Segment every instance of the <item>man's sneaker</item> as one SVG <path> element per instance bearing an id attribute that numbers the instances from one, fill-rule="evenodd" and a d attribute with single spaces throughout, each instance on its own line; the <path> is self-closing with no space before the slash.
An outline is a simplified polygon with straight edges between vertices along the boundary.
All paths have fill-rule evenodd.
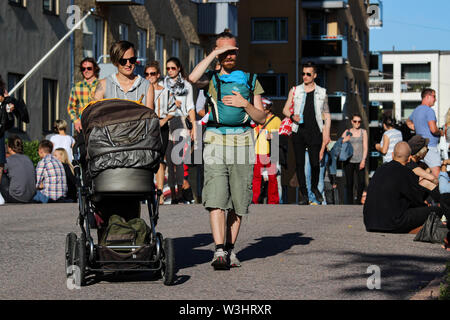
<path id="1" fill-rule="evenodd" d="M 230 267 L 241 267 L 241 263 L 237 257 L 234 251 L 232 250 L 228 252 L 229 257 L 230 261 Z"/>
<path id="2" fill-rule="evenodd" d="M 214 257 L 211 264 L 214 268 L 216 270 L 228 270 L 229 268 L 228 262 L 227 259 L 227 252 L 222 249 L 215 250 Z"/>

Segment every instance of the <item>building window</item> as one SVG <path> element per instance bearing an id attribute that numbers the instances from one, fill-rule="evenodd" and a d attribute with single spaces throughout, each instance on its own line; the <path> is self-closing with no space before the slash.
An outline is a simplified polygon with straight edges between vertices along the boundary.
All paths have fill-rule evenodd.
<path id="1" fill-rule="evenodd" d="M 160 65 L 165 67 L 164 54 L 164 36 L 159 34 L 156 34 L 155 43 L 155 60 L 160 62 Z"/>
<path id="2" fill-rule="evenodd" d="M 307 36 L 310 37 L 321 36 L 326 34 L 326 21 L 324 16 L 321 12 L 317 11 L 309 11 L 307 17 Z"/>
<path id="3" fill-rule="evenodd" d="M 421 105 L 421 101 L 402 101 L 401 104 L 401 114 L 402 120 L 405 120 L 409 118 L 409 117 L 417 106 Z"/>
<path id="4" fill-rule="evenodd" d="M 388 80 L 393 80 L 393 64 L 383 64 L 383 79 Z"/>
<path id="5" fill-rule="evenodd" d="M 9 0 L 9 4 L 20 7 L 26 7 L 26 0 Z"/>
<path id="6" fill-rule="evenodd" d="M 11 91 L 15 86 L 23 77 L 25 75 L 13 73 L 8 73 L 7 77 L 8 87 L 8 91 Z M 25 92 L 27 91 L 25 89 L 26 81 L 19 89 L 14 92 L 13 97 L 18 100 L 22 100 L 26 102 Z M 20 121 L 15 116 L 15 122 L 14 127 L 23 131 L 26 131 L 26 125 L 24 122 Z"/>
<path id="7" fill-rule="evenodd" d="M 402 64 L 401 69 L 401 79 L 404 80 L 431 80 L 431 65 L 430 63 L 427 63 L 423 64 Z"/>
<path id="8" fill-rule="evenodd" d="M 57 113 L 58 90 L 57 85 L 58 87 L 57 80 L 43 79 L 43 91 L 42 114 L 42 129 L 44 133 L 48 133 L 52 132 L 53 123 L 56 119 Z"/>
<path id="9" fill-rule="evenodd" d="M 58 13 L 58 0 L 43 0 L 43 9 L 44 13 L 52 14 L 57 15 Z"/>
<path id="10" fill-rule="evenodd" d="M 192 42 L 190 46 L 189 61 L 189 71 L 192 71 L 195 67 L 197 65 L 203 60 L 204 56 L 204 49 L 200 46 L 198 44 L 194 44 Z"/>
<path id="11" fill-rule="evenodd" d="M 92 16 L 89 16 L 83 25 L 83 57 L 91 57 L 97 60 L 103 55 L 103 44 L 104 24 L 103 20 Z"/>
<path id="12" fill-rule="evenodd" d="M 138 41 L 137 46 L 137 58 L 142 59 L 141 61 L 146 61 L 147 55 L 146 57 L 147 49 L 147 31 L 142 29 L 138 29 L 137 34 Z"/>
<path id="13" fill-rule="evenodd" d="M 251 39 L 254 42 L 288 42 L 288 27 L 287 18 L 252 18 L 251 21 L 252 28 Z"/>
<path id="14" fill-rule="evenodd" d="M 273 73 L 274 74 L 267 73 L 262 74 L 258 74 L 258 79 L 264 90 L 264 95 L 270 98 L 274 98 L 285 99 L 287 98 L 288 91 L 287 80 L 287 74 L 281 74 Z"/>
<path id="15" fill-rule="evenodd" d="M 176 39 L 172 39 L 172 43 L 171 44 L 172 46 L 171 51 L 172 57 L 176 57 L 179 58 L 180 56 L 180 40 Z"/>
<path id="16" fill-rule="evenodd" d="M 119 40 L 123 40 L 128 41 L 128 25 L 124 24 L 119 24 Z"/>

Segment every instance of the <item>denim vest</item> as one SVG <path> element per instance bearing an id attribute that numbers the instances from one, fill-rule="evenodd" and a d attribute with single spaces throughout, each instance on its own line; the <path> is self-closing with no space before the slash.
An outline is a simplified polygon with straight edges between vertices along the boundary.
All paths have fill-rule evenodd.
<path id="1" fill-rule="evenodd" d="M 323 118 L 324 106 L 327 96 L 326 91 L 327 90 L 317 85 L 316 85 L 314 93 L 314 107 L 316 119 L 319 128 L 322 133 L 323 129 L 323 125 L 324 127 Z M 303 115 L 306 99 L 307 94 L 304 89 L 304 84 L 295 87 L 294 102 L 294 114 L 299 115 Z"/>

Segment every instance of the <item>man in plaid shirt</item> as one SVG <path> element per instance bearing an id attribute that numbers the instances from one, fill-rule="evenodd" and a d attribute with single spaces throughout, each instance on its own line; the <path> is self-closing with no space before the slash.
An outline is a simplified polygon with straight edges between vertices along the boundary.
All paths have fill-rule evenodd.
<path id="1" fill-rule="evenodd" d="M 46 203 L 50 201 L 57 201 L 66 196 L 67 190 L 67 180 L 63 164 L 57 159 L 51 155 L 53 144 L 48 140 L 44 140 L 39 143 L 38 152 L 41 159 L 36 168 L 36 188 L 38 189 L 33 199 L 36 202 Z"/>
<path id="2" fill-rule="evenodd" d="M 80 110 L 84 107 L 91 101 L 97 85 L 98 83 L 98 78 L 100 69 L 96 62 L 93 58 L 86 58 L 81 61 L 80 66 L 80 71 L 83 77 L 83 80 L 76 83 L 72 89 L 69 99 L 67 110 L 69 115 L 71 119 L 74 124 L 75 129 L 78 133 L 81 131 Z"/>

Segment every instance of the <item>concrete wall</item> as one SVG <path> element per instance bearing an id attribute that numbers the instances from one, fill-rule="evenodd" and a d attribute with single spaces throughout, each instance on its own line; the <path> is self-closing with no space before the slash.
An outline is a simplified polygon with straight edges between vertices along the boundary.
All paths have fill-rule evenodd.
<path id="1" fill-rule="evenodd" d="M 0 1 L 0 31 L 0 57 L 0 73 L 6 83 L 8 78 L 8 73 L 14 73 L 25 75 L 64 35 L 68 30 L 66 23 L 67 18 L 66 9 L 69 4 L 70 0 L 59 0 L 59 15 L 52 15 L 43 12 L 42 1 L 26 1 L 26 8 L 13 6 L 7 1 Z M 25 84 L 25 98 L 31 118 L 30 124 L 26 126 L 26 132 L 29 138 L 38 139 L 43 138 L 42 122 L 43 78 L 58 80 L 57 118 L 69 119 L 66 110 L 67 100 L 70 88 L 70 45 L 68 39 Z"/>
<path id="2" fill-rule="evenodd" d="M 439 73 L 439 91 L 437 97 L 440 105 L 439 112 L 439 116 L 440 126 L 443 126 L 446 122 L 446 114 L 450 107 L 450 52 L 440 54 Z"/>

